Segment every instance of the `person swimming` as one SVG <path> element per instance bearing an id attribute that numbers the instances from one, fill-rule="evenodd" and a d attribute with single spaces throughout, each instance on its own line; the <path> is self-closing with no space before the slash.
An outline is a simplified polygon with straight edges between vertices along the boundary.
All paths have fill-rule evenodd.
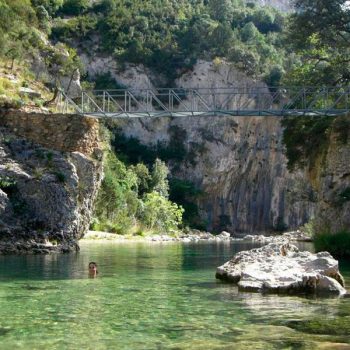
<path id="1" fill-rule="evenodd" d="M 89 277 L 96 277 L 96 276 L 98 273 L 97 267 L 97 263 L 95 262 L 90 262 L 88 266 L 89 273 Z"/>

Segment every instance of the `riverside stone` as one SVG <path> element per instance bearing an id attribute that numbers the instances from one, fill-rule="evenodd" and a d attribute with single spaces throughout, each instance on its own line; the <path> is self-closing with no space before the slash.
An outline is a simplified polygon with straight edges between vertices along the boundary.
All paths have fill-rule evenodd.
<path id="1" fill-rule="evenodd" d="M 338 262 L 327 252 L 322 252 L 315 254 L 308 252 L 300 252 L 297 247 L 288 243 L 282 244 L 271 243 L 263 247 L 237 253 L 232 259 L 221 266 L 217 268 L 216 278 L 236 283 L 240 291 L 259 292 L 287 293 L 291 294 L 306 293 L 315 293 L 320 294 L 325 293 L 345 295 L 344 280 L 339 271 Z"/>

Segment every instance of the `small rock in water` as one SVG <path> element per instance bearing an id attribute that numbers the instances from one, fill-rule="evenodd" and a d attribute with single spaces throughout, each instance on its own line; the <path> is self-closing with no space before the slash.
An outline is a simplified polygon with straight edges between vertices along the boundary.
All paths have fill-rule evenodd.
<path id="1" fill-rule="evenodd" d="M 238 284 L 239 289 L 243 291 L 258 292 L 264 292 L 287 293 L 292 294 L 305 293 L 330 294 L 345 295 L 344 280 L 339 271 L 338 262 L 328 252 L 322 252 L 317 254 L 313 254 L 309 252 L 300 252 L 297 247 L 288 243 L 281 244 L 271 243 L 261 248 L 239 252 L 229 261 L 217 268 L 216 278 L 229 281 Z"/>

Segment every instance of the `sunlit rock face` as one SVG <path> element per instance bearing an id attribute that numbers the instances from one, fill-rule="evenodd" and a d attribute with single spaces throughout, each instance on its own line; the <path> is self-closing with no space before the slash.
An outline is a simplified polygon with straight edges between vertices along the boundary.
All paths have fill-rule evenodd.
<path id="1" fill-rule="evenodd" d="M 249 76 L 244 72 L 236 68 L 235 65 L 223 59 L 218 59 L 213 61 L 198 60 L 191 70 L 185 73 L 174 82 L 177 87 L 186 89 L 197 88 L 201 96 L 201 100 L 210 106 L 215 106 L 216 109 L 235 110 L 245 109 L 256 110 L 263 108 L 269 109 L 273 103 L 273 99 L 266 83 L 253 78 Z M 191 106 L 191 99 L 187 100 L 185 99 L 176 107 L 180 110 L 186 110 L 185 105 Z M 211 89 L 216 89 L 220 93 L 212 96 Z M 240 92 L 232 97 L 232 92 Z M 195 103 L 199 103 L 199 107 L 204 108 L 199 101 Z"/>
<path id="2" fill-rule="evenodd" d="M 207 230 L 251 233 L 264 232 L 279 229 L 296 228 L 308 221 L 314 215 L 316 195 L 302 170 L 291 174 L 287 169 L 287 163 L 282 142 L 282 130 L 279 117 L 247 117 L 217 116 L 216 117 L 138 118 L 119 120 L 115 122 L 125 137 L 136 137 L 143 145 L 154 146 L 161 143 L 178 147 L 174 152 L 185 152 L 184 158 L 179 161 L 170 160 L 169 165 L 173 176 L 191 181 L 204 192 L 197 200 L 201 217 L 207 224 Z"/>
<path id="3" fill-rule="evenodd" d="M 344 281 L 339 271 L 338 263 L 329 253 L 325 252 L 314 254 L 307 252 L 299 252 L 298 248 L 288 243 L 282 245 L 273 243 L 263 247 L 247 251 L 239 252 L 229 261 L 223 265 L 217 268 L 216 278 L 217 278 L 237 283 L 239 290 L 244 291 L 256 292 L 295 293 L 328 293 L 342 295 L 347 293 L 344 287 Z"/>

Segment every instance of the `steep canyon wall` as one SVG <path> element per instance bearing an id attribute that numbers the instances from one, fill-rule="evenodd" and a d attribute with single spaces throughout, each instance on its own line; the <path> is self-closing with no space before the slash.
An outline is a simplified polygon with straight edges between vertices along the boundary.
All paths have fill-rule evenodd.
<path id="1" fill-rule="evenodd" d="M 203 194 L 197 199 L 202 220 L 207 223 L 207 229 L 219 231 L 223 229 L 233 232 L 264 232 L 296 228 L 308 221 L 315 215 L 317 195 L 311 184 L 305 171 L 289 172 L 282 142 L 283 130 L 280 123 L 280 117 L 248 117 L 214 116 L 213 117 L 143 118 L 122 119 L 114 122 L 122 133 L 128 138 L 133 137 L 145 145 L 168 144 L 182 144 L 187 152 L 182 162 L 169 161 L 169 165 L 172 170 L 172 176 L 189 180 L 202 190 Z"/>

